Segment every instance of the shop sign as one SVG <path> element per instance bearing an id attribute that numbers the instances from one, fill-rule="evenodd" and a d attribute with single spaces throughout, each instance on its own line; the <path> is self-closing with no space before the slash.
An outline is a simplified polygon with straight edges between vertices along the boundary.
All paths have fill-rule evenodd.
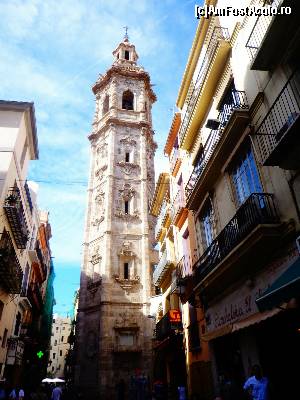
<path id="1" fill-rule="evenodd" d="M 169 319 L 171 323 L 176 322 L 181 322 L 181 318 L 180 311 L 176 310 L 169 310 Z"/>
<path id="2" fill-rule="evenodd" d="M 24 351 L 24 343 L 23 341 L 19 339 L 12 338 L 8 340 L 8 346 L 7 359 L 6 364 L 8 365 L 12 365 L 16 364 L 17 365 L 21 365 L 23 355 Z"/>
<path id="3" fill-rule="evenodd" d="M 273 263 L 264 271 L 260 275 L 256 276 L 254 281 L 245 282 L 242 286 L 230 294 L 222 298 L 222 300 L 208 308 L 206 312 L 206 329 L 208 333 L 244 319 L 254 314 L 259 312 L 257 307 L 255 301 L 281 274 L 291 263 L 291 259 L 294 260 L 293 256 L 289 255 L 284 258 Z"/>

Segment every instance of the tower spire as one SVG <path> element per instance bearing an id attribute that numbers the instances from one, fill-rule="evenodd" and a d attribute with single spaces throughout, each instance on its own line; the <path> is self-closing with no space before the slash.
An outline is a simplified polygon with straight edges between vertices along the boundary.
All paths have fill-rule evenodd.
<path id="1" fill-rule="evenodd" d="M 128 31 L 129 27 L 127 26 L 122 27 L 125 29 L 124 41 L 128 42 L 129 40 Z"/>

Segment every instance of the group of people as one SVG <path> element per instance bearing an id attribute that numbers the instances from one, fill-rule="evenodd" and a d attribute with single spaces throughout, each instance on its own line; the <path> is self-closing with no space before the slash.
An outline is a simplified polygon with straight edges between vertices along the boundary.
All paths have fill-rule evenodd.
<path id="1" fill-rule="evenodd" d="M 267 378 L 263 376 L 261 367 L 258 365 L 254 365 L 251 372 L 250 376 L 245 382 L 243 386 L 243 395 L 242 395 L 245 400 L 270 400 L 270 393 L 269 382 Z M 225 373 L 221 385 L 220 396 L 215 399 L 218 400 L 235 400 L 241 398 L 240 391 L 233 379 L 232 379 Z"/>
<path id="2" fill-rule="evenodd" d="M 8 389 L 4 382 L 0 382 L 0 400 L 61 400 L 62 390 L 59 386 L 55 386 L 54 388 L 48 387 L 44 385 L 39 386 L 36 390 L 32 390 L 25 394 L 24 388 L 12 388 Z"/>

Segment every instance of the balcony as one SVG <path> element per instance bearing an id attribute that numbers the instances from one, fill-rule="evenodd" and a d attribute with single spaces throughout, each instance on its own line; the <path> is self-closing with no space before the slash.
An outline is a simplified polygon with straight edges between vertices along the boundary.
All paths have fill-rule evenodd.
<path id="1" fill-rule="evenodd" d="M 177 226 L 181 227 L 187 216 L 188 212 L 188 211 L 185 207 L 186 202 L 185 200 L 184 193 L 183 189 L 180 188 L 177 193 L 173 202 L 171 211 L 172 215 L 172 220 L 174 225 Z"/>
<path id="2" fill-rule="evenodd" d="M 157 322 L 155 330 L 155 336 L 157 340 L 163 340 L 171 336 L 173 336 L 177 333 L 182 331 L 182 325 L 181 318 L 180 316 L 180 321 L 172 321 L 172 316 L 171 318 L 170 312 L 175 311 L 173 310 L 169 310 L 161 319 L 161 320 Z M 179 310 L 178 313 L 180 315 Z"/>
<path id="3" fill-rule="evenodd" d="M 280 222 L 273 199 L 273 195 L 262 193 L 253 193 L 248 198 L 240 207 L 234 216 L 214 240 L 198 260 L 193 266 L 194 286 L 210 287 L 212 296 L 222 290 L 233 281 L 254 273 L 265 260 L 272 251 L 280 242 L 281 237 Z"/>
<path id="4" fill-rule="evenodd" d="M 17 248 L 21 249 L 25 249 L 28 239 L 28 231 L 24 211 L 21 198 L 20 192 L 18 188 L 14 188 L 9 191 L 5 200 L 4 209 L 8 220 L 10 225 L 11 230 L 17 246 Z"/>
<path id="5" fill-rule="evenodd" d="M 1 237 L 0 244 L 0 285 L 9 293 L 15 294 L 20 293 L 23 277 L 23 272 L 14 249 L 12 241 L 8 232 L 4 229 Z"/>
<path id="6" fill-rule="evenodd" d="M 224 164 L 228 158 L 249 121 L 249 109 L 246 95 L 244 91 L 233 90 L 228 93 L 223 100 L 218 117 L 219 128 L 211 131 L 205 144 L 201 150 L 201 154 L 185 188 L 185 192 L 187 200 L 187 207 L 190 209 L 196 209 L 202 200 L 202 196 L 209 190 L 218 177 Z"/>
<path id="7" fill-rule="evenodd" d="M 46 279 L 47 275 L 47 269 L 44 260 L 43 254 L 39 246 L 37 244 L 36 249 L 37 257 L 39 261 L 38 263 L 39 265 L 41 279 L 41 283 Z"/>
<path id="8" fill-rule="evenodd" d="M 229 33 L 226 28 L 219 27 L 215 27 L 209 42 L 193 89 L 179 132 L 179 136 L 180 146 L 188 151 L 193 144 L 198 131 L 205 117 L 208 108 L 215 91 L 220 76 L 224 68 L 231 49 Z"/>
<path id="9" fill-rule="evenodd" d="M 27 296 L 31 304 L 35 309 L 40 311 L 42 309 L 43 305 L 43 300 L 39 285 L 36 283 L 31 283 L 28 287 L 27 292 Z"/>
<path id="10" fill-rule="evenodd" d="M 254 70 L 262 70 L 266 71 L 274 68 L 280 61 L 280 57 L 283 56 L 299 30 L 299 22 L 298 18 L 299 14 L 299 4 L 293 0 L 272 0 L 272 8 L 275 12 L 279 11 L 280 7 L 291 7 L 292 12 L 288 15 L 281 14 L 270 16 L 260 15 L 256 20 L 247 42 L 246 47 L 252 60 L 251 69 Z"/>
<path id="11" fill-rule="evenodd" d="M 170 160 L 171 172 L 174 177 L 176 176 L 181 164 L 181 158 L 179 157 L 180 155 L 179 148 L 173 148 L 173 152 L 171 157 Z"/>
<path id="12" fill-rule="evenodd" d="M 33 205 L 30 193 L 30 190 L 28 186 L 27 181 L 26 181 L 24 185 L 24 187 L 26 195 L 28 206 L 31 213 L 32 213 L 33 209 Z"/>
<path id="13" fill-rule="evenodd" d="M 187 277 L 191 275 L 192 271 L 192 268 L 191 257 L 187 255 L 184 255 L 180 260 L 176 266 L 175 274 L 174 275 L 171 286 L 171 293 L 177 293 L 180 297 L 184 295 L 185 293 L 185 289 L 187 278 Z"/>
<path id="14" fill-rule="evenodd" d="M 164 251 L 160 258 L 159 262 L 154 271 L 153 276 L 153 284 L 157 286 L 159 285 L 164 278 L 170 266 L 173 266 L 175 263 L 175 257 L 174 250 L 169 250 L 169 249 Z"/>
<path id="15" fill-rule="evenodd" d="M 295 79 L 296 74 L 293 74 L 287 82 L 277 97 L 260 125 L 255 133 L 255 143 L 260 155 L 263 165 L 268 166 L 278 166 L 284 169 L 298 169 L 300 166 L 300 137 L 299 133 L 300 123 L 300 102 L 299 104 L 300 95 L 297 89 L 298 84 Z"/>

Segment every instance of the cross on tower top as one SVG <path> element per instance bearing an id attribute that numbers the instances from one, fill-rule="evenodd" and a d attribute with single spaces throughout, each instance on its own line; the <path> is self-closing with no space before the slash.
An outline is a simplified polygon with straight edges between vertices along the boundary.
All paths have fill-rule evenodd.
<path id="1" fill-rule="evenodd" d="M 126 30 L 125 31 L 124 40 L 127 41 L 129 40 L 128 31 L 129 27 L 127 26 L 122 27 Z"/>

